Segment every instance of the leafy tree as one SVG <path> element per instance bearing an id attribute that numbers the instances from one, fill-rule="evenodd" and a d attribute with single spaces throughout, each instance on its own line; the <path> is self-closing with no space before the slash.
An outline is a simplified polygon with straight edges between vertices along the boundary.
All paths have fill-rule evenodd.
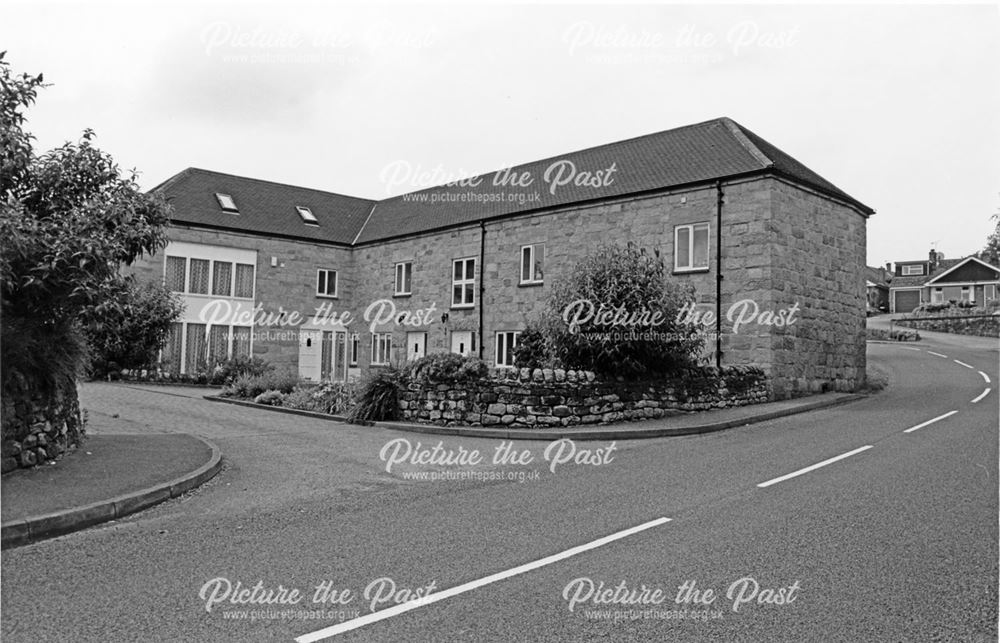
<path id="1" fill-rule="evenodd" d="M 1000 214 L 994 214 L 991 218 L 997 221 L 996 227 L 993 233 L 988 236 L 986 245 L 983 250 L 979 253 L 979 258 L 988 263 L 994 266 L 1000 266 Z"/>
<path id="2" fill-rule="evenodd" d="M 556 283 L 538 327 L 546 329 L 547 341 L 556 359 L 566 367 L 590 370 L 608 375 L 631 377 L 645 377 L 667 374 L 695 364 L 705 342 L 695 326 L 679 323 L 678 314 L 685 303 L 694 302 L 694 289 L 673 283 L 658 250 L 650 254 L 630 243 L 626 246 L 603 246 L 572 269 L 566 277 Z M 541 343 L 534 337 L 533 345 Z"/>
<path id="3" fill-rule="evenodd" d="M 165 246 L 169 209 L 160 196 L 144 194 L 137 185 L 135 170 L 124 177 L 112 157 L 93 146 L 94 133 L 87 129 L 78 143 L 69 143 L 40 156 L 34 154 L 32 136 L 24 130 L 24 111 L 34 103 L 39 88 L 44 87 L 42 76 L 16 75 L 0 53 L 0 300 L 3 312 L 2 337 L 3 395 L 16 397 L 73 385 L 86 363 L 87 354 L 82 327 L 98 320 L 125 314 L 131 304 L 123 294 L 131 291 L 119 268 Z"/>

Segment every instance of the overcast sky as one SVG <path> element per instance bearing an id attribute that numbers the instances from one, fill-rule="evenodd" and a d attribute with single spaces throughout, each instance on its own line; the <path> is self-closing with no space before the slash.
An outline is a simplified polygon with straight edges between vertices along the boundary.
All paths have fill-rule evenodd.
<path id="1" fill-rule="evenodd" d="M 868 224 L 868 263 L 923 258 L 932 244 L 950 258 L 981 250 L 1000 205 L 1000 15 L 997 5 L 881 6 L 512 5 L 356 6 L 262 2 L 246 8 L 232 3 L 60 4 L 36 0 L 6 5 L 0 28 L 0 46 L 17 72 L 43 73 L 50 84 L 28 115 L 40 149 L 49 149 L 94 128 L 99 145 L 126 167 L 140 169 L 142 187 L 149 188 L 191 166 L 375 199 L 425 186 L 427 179 L 456 178 L 722 116 L 730 116 L 878 211 Z"/>

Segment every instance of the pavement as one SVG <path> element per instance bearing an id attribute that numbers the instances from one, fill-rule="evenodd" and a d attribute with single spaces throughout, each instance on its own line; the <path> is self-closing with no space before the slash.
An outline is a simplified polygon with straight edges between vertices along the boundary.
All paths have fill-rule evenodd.
<path id="1" fill-rule="evenodd" d="M 88 435 L 82 446 L 72 451 L 58 462 L 12 472 L 4 476 L 0 482 L 0 519 L 2 523 L 2 547 L 6 548 L 64 534 L 127 515 L 182 494 L 214 476 L 221 467 L 221 455 L 217 447 L 201 438 L 186 434 L 112 434 Z"/>

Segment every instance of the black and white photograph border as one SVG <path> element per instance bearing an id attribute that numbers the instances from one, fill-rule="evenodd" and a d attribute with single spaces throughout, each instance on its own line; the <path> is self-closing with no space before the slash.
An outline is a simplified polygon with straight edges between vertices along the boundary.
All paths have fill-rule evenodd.
<path id="1" fill-rule="evenodd" d="M 1000 200 L 1000 5 L 994 3 L 617 3 L 106 1 L 7 0 L 0 11 L 0 515 L 0 635 L 6 642 L 259 641 L 997 641 L 1000 562 Z"/>

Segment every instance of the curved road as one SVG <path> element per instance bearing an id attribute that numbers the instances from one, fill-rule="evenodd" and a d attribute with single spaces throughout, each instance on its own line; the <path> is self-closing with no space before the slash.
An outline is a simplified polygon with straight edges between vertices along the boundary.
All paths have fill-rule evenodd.
<path id="1" fill-rule="evenodd" d="M 575 445 L 581 463 L 565 462 L 551 470 L 542 443 L 513 444 L 514 455 L 528 450 L 532 463 L 490 463 L 500 441 L 407 434 L 209 403 L 196 390 L 89 385 L 82 392 L 96 430 L 195 432 L 220 444 L 228 464 L 220 475 L 194 493 L 113 524 L 2 553 L 2 636 L 7 641 L 578 641 L 606 638 L 627 641 L 995 641 L 997 637 L 998 485 L 998 353 L 996 340 L 927 334 L 919 344 L 870 344 L 869 362 L 891 377 L 888 391 L 848 405 L 703 436 Z M 399 448 L 437 445 L 457 460 L 478 450 L 488 462 L 453 466 L 397 463 L 388 472 L 379 452 L 395 439 Z M 468 479 L 414 480 L 441 472 L 468 472 Z M 426 593 L 425 603 L 396 605 Z"/>

